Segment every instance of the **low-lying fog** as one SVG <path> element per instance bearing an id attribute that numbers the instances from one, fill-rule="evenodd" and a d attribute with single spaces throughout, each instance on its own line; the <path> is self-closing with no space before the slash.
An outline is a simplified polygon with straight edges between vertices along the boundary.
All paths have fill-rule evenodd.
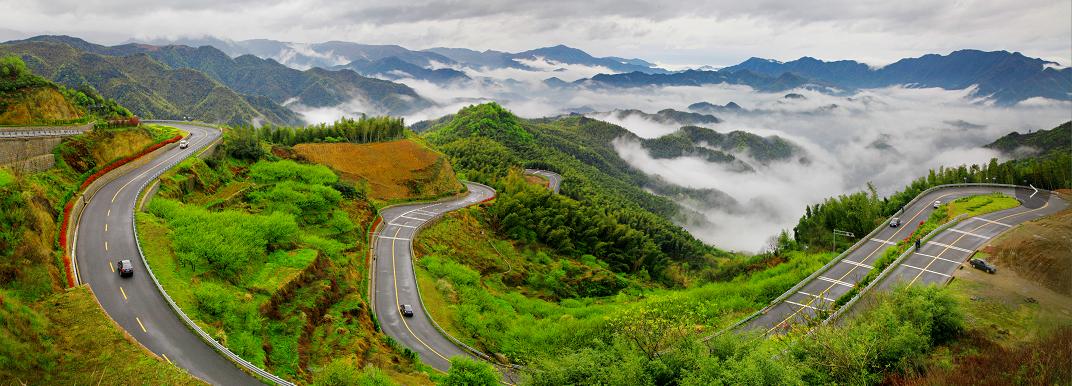
<path id="1" fill-rule="evenodd" d="M 473 81 L 444 86 L 418 80 L 401 80 L 438 106 L 407 116 L 408 123 L 455 113 L 460 107 L 486 100 L 495 100 L 525 118 L 551 116 L 573 111 L 586 111 L 589 116 L 615 123 L 646 139 L 674 132 L 681 125 L 660 123 L 636 117 L 620 119 L 613 115 L 594 113 L 622 109 L 639 109 L 651 114 L 668 107 L 686 112 L 689 104 L 704 101 L 721 105 L 734 101 L 750 112 L 715 114 L 725 122 L 706 126 L 721 133 L 739 130 L 764 136 L 778 135 L 803 148 L 810 163 L 790 161 L 765 165 L 750 161 L 757 172 L 741 174 L 698 158 L 653 159 L 637 142 L 621 139 L 612 143 L 621 157 L 640 170 L 685 187 L 718 189 L 735 198 L 739 205 L 732 207 L 711 207 L 702 203 L 684 203 L 704 217 L 682 224 L 697 237 L 720 248 L 751 252 L 759 251 L 773 234 L 793 227 L 808 205 L 834 195 L 862 190 L 872 181 L 881 194 L 890 194 L 934 167 L 986 162 L 1002 155 L 980 147 L 1011 131 L 1045 130 L 1071 119 L 1072 103 L 1040 99 L 1025 101 L 1013 107 L 995 107 L 984 101 L 968 99 L 970 90 L 910 89 L 898 87 L 863 91 L 850 96 L 833 96 L 807 90 L 793 90 L 807 99 L 784 99 L 785 93 L 761 93 L 742 86 L 722 85 L 620 89 L 583 88 L 552 88 L 541 81 L 556 74 L 577 76 L 590 74 L 594 70 L 560 65 L 561 72 L 497 70 L 493 73 L 467 70 Z M 331 121 L 341 113 L 362 110 L 362 103 L 352 103 L 339 110 L 321 109 L 304 112 L 309 120 Z M 748 162 L 748 154 L 736 154 Z"/>

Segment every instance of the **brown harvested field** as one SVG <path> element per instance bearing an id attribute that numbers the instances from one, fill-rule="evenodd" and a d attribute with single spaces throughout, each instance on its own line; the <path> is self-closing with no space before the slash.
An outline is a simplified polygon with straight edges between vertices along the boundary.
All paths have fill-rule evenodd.
<path id="1" fill-rule="evenodd" d="M 1066 296 L 1072 295 L 1072 209 L 1067 209 L 1053 215 L 1025 223 L 992 241 L 983 251 L 990 256 L 990 260 L 1000 268 L 1005 268 L 1013 271 L 1023 278 L 1037 282 L 1049 289 Z"/>
<path id="2" fill-rule="evenodd" d="M 338 143 L 313 143 L 296 145 L 294 149 L 300 157 L 308 161 L 325 165 L 335 170 L 342 178 L 358 185 L 367 184 L 369 197 L 376 200 L 391 201 L 439 197 L 460 192 L 464 189 L 457 179 L 449 162 L 445 156 L 409 139 L 366 144 Z"/>

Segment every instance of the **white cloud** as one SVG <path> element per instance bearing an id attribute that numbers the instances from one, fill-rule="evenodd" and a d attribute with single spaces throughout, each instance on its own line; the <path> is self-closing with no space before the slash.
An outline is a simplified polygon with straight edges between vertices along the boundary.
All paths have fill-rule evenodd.
<path id="1" fill-rule="evenodd" d="M 510 1 L 489 2 L 476 0 L 403 2 L 316 0 L 235 1 L 231 2 L 160 0 L 60 0 L 34 1 L 0 0 L 0 26 L 29 34 L 56 33 L 77 35 L 105 43 L 119 43 L 131 37 L 146 38 L 212 35 L 237 40 L 259 38 L 304 42 L 339 40 L 378 44 L 399 44 L 416 49 L 439 46 L 517 51 L 563 43 L 603 56 L 639 57 L 668 64 L 730 65 L 752 56 L 789 60 L 807 55 L 825 59 L 858 59 L 871 64 L 884 64 L 905 57 L 970 48 L 1019 51 L 1066 65 L 1071 54 L 1072 2 L 1045 0 L 969 0 L 956 2 L 853 0 L 815 2 L 754 1 L 748 2 L 722 0 L 663 2 L 623 2 L 612 0 L 575 1 L 557 0 L 540 2 Z"/>

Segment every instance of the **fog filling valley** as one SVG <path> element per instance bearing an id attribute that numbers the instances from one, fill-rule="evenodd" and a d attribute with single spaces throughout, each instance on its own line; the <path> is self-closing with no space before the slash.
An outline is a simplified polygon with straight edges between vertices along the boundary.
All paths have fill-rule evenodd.
<path id="1" fill-rule="evenodd" d="M 612 143 L 620 157 L 638 170 L 682 187 L 715 189 L 730 195 L 737 204 L 690 202 L 679 203 L 694 215 L 678 222 L 698 238 L 720 248 L 748 252 L 760 251 L 771 237 L 783 229 L 791 230 L 807 206 L 832 196 L 864 190 L 870 181 L 883 196 L 894 192 L 933 168 L 985 162 L 1002 154 L 980 147 L 1010 132 L 1049 129 L 1067 121 L 1072 113 L 1072 103 L 1035 98 L 1010 107 L 1000 107 L 970 96 L 972 89 L 949 91 L 935 88 L 919 89 L 896 87 L 865 90 L 849 95 L 834 96 L 808 90 L 773 93 L 757 92 L 746 86 L 724 85 L 653 87 L 616 89 L 584 85 L 553 87 L 542 82 L 553 75 L 569 82 L 607 69 L 557 63 L 543 64 L 528 63 L 538 70 L 461 68 L 473 79 L 445 85 L 414 79 L 397 79 L 437 105 L 404 117 L 410 123 L 456 113 L 462 106 L 494 100 L 525 119 L 577 112 L 621 126 L 643 138 L 654 138 L 675 132 L 682 124 L 657 122 L 636 116 L 618 117 L 613 110 L 637 109 L 650 113 L 669 108 L 685 112 L 690 104 L 703 101 L 721 105 L 733 101 L 745 108 L 743 112 L 713 114 L 724 122 L 704 126 L 723 134 L 738 130 L 764 136 L 778 135 L 803 149 L 807 162 L 782 161 L 765 164 L 753 161 L 748 153 L 733 153 L 757 171 L 738 173 L 723 165 L 698 158 L 654 159 L 638 142 L 621 138 Z M 366 103 L 358 101 L 334 108 L 296 109 L 313 123 L 362 112 L 383 114 L 366 108 Z M 788 99 L 783 96 L 790 92 L 803 95 L 805 99 Z"/>

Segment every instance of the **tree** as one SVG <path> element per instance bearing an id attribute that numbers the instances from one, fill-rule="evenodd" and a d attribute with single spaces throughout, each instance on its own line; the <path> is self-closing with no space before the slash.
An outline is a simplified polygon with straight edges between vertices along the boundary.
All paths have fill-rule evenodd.
<path id="1" fill-rule="evenodd" d="M 450 368 L 446 377 L 438 384 L 442 386 L 478 386 L 482 385 L 491 386 L 498 385 L 500 380 L 500 375 L 493 366 L 485 362 L 472 359 L 465 357 L 457 356 L 450 359 Z"/>

